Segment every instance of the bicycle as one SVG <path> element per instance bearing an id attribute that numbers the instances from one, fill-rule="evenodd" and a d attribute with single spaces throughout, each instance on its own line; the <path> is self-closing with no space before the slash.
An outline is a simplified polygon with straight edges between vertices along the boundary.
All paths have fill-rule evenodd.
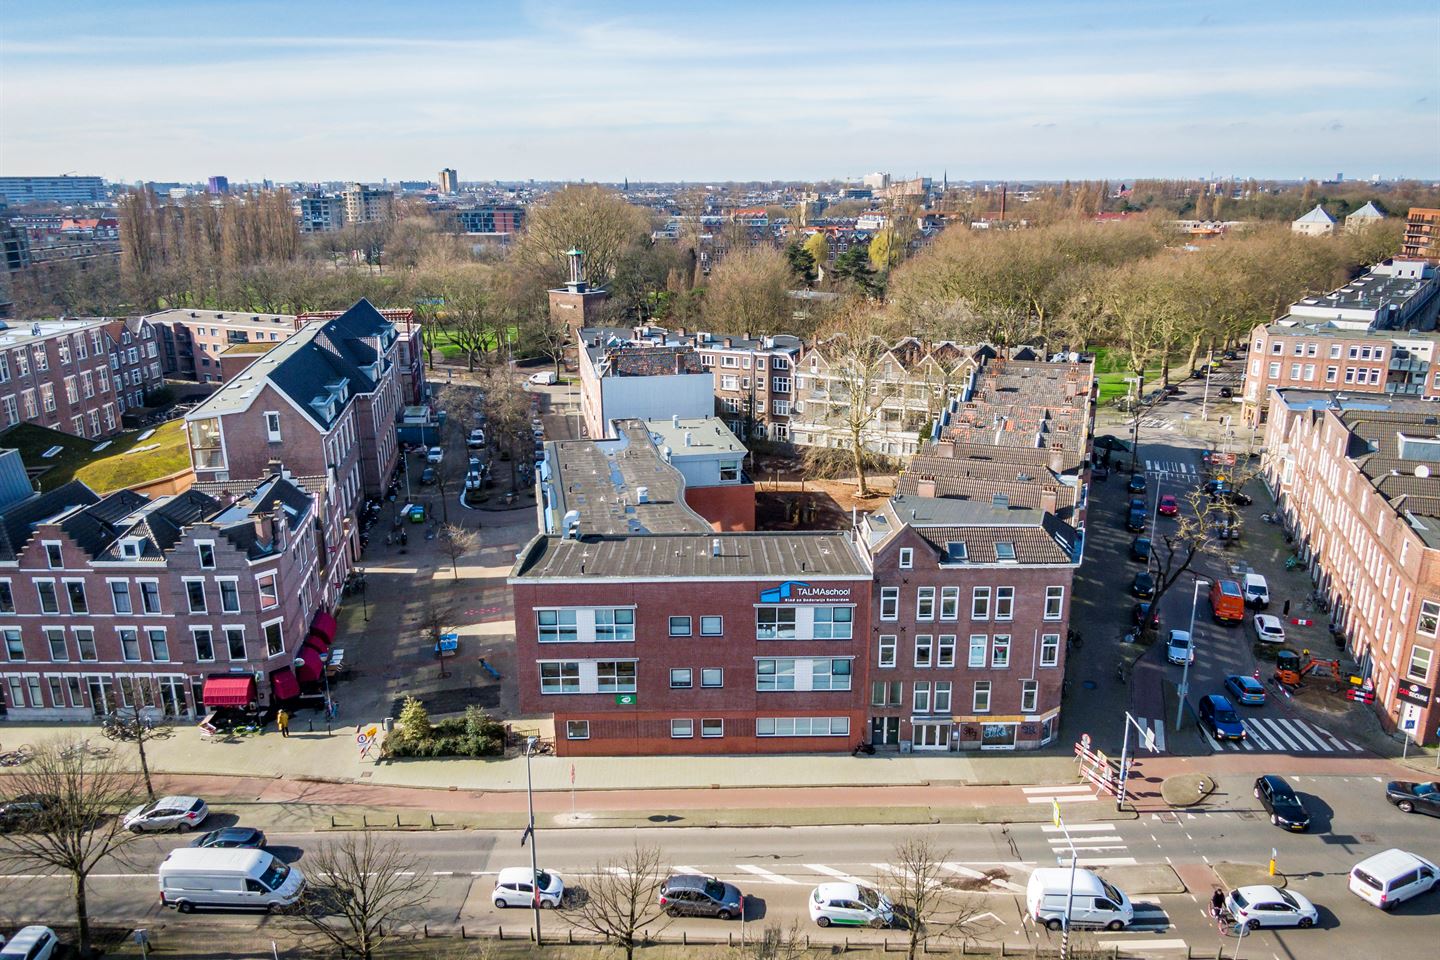
<path id="1" fill-rule="evenodd" d="M 35 751 L 32 745 L 23 744 L 18 748 L 12 751 L 0 753 L 0 766 L 10 767 L 22 765 L 33 759 Z"/>

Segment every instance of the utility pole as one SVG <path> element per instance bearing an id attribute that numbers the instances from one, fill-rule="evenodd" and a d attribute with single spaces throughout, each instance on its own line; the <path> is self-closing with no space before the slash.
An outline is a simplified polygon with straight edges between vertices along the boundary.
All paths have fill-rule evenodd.
<path id="1" fill-rule="evenodd" d="M 530 875 L 536 946 L 542 945 L 540 898 L 538 878 L 538 861 L 535 838 L 535 821 L 533 801 L 533 781 L 531 771 L 531 760 L 538 737 L 527 737 L 525 752 L 527 776 L 527 793 L 528 825 L 522 837 L 522 845 L 528 836 L 532 871 Z"/>

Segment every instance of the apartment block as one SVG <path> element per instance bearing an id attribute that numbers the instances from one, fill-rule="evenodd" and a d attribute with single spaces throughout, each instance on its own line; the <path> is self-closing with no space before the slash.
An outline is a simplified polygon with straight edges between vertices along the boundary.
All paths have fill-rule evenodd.
<path id="1" fill-rule="evenodd" d="M 93 719 L 125 706 L 155 717 L 197 718 L 209 707 L 237 703 L 272 704 L 315 688 L 319 660 L 303 648 L 312 627 L 334 639 L 334 622 L 320 607 L 317 498 L 295 479 L 276 474 L 232 491 L 195 488 L 177 496 L 154 499 L 126 490 L 101 498 L 77 481 L 0 510 L 0 632 L 6 642 L 0 677 L 5 719 L 18 722 Z"/>
<path id="2" fill-rule="evenodd" d="M 346 204 L 343 196 L 320 194 L 299 197 L 298 204 L 299 230 L 303 234 L 338 232 L 346 226 Z"/>
<path id="3" fill-rule="evenodd" d="M 158 332 L 162 368 L 165 376 L 202 383 L 220 383 L 223 379 L 221 364 L 222 355 L 236 345 L 276 344 L 285 340 L 299 328 L 300 322 L 295 315 L 262 314 L 240 311 L 193 310 L 178 308 L 156 312 L 143 318 Z"/>
<path id="4" fill-rule="evenodd" d="M 391 220 L 395 218 L 394 191 L 373 188 L 357 183 L 351 183 L 341 194 L 344 204 L 345 224 L 353 224 Z"/>
<path id="5" fill-rule="evenodd" d="M 1440 263 L 1440 209 L 1426 208 L 1411 208 L 1407 213 L 1406 225 L 1401 247 L 1402 256 L 1408 259 L 1422 259 L 1432 263 Z"/>
<path id="6" fill-rule="evenodd" d="M 614 437 L 613 422 L 624 419 L 662 419 L 677 415 L 686 419 L 709 417 L 715 410 L 713 371 L 703 366 L 699 353 L 688 344 L 668 342 L 663 336 L 637 338 L 627 329 L 589 328 L 578 331 L 577 361 L 580 378 L 581 411 L 587 437 L 598 439 Z"/>
<path id="7" fill-rule="evenodd" d="M 1089 441 L 1095 414 L 1093 364 L 1082 360 L 1048 361 L 994 357 L 972 371 L 971 377 L 938 418 L 934 431 L 939 440 L 963 444 L 977 444 L 1014 453 L 1028 462 L 1043 463 L 1056 474 L 1074 474 L 1082 470 L 1089 457 Z"/>
<path id="8" fill-rule="evenodd" d="M 12 206 L 42 203 L 75 204 L 95 203 L 105 199 L 104 181 L 101 177 L 60 175 L 62 176 L 0 176 L 0 195 L 6 198 Z"/>
<path id="9" fill-rule="evenodd" d="M 41 321 L 14 326 L 0 324 L 0 430 L 25 421 L 91 439 L 107 437 L 121 429 L 119 397 L 124 385 L 116 385 L 114 373 L 120 369 L 107 328 L 109 321 L 102 319 Z"/>
<path id="10" fill-rule="evenodd" d="M 106 328 L 111 350 L 110 364 L 116 407 L 121 414 L 147 406 L 149 395 L 164 387 L 163 363 L 160 357 L 160 337 L 154 326 L 142 316 L 107 321 Z"/>
<path id="11" fill-rule="evenodd" d="M 1418 260 L 1393 260 L 1377 265 L 1361 277 L 1328 294 L 1308 297 L 1292 304 L 1284 317 L 1252 329 L 1241 394 L 1242 417 L 1251 426 L 1265 422 L 1266 404 L 1274 389 L 1342 390 L 1346 392 L 1422 398 L 1440 396 L 1440 382 L 1431 368 L 1439 336 L 1435 331 L 1437 313 L 1440 309 L 1440 285 L 1433 265 Z"/>
<path id="12" fill-rule="evenodd" d="M 914 455 L 931 436 L 931 428 L 985 357 L 994 353 L 987 348 L 968 348 L 949 342 L 927 343 L 911 337 L 889 344 L 875 369 L 864 374 L 872 389 L 865 401 L 873 415 L 862 417 L 862 443 L 874 453 L 897 457 Z M 852 387 L 861 380 L 854 363 L 836 352 L 837 341 L 819 341 L 801 353 L 794 378 L 794 396 L 788 428 L 790 440 L 799 446 L 848 447 L 851 442 Z"/>
<path id="13" fill-rule="evenodd" d="M 1435 744 L 1440 718 L 1435 692 L 1437 683 L 1437 636 L 1440 632 L 1440 421 L 1432 404 L 1413 400 L 1350 396 L 1345 393 L 1272 388 L 1262 456 L 1262 469 L 1318 590 L 1331 600 L 1332 620 L 1375 695 L 1373 707 L 1387 730 L 1407 735 L 1416 743 Z"/>

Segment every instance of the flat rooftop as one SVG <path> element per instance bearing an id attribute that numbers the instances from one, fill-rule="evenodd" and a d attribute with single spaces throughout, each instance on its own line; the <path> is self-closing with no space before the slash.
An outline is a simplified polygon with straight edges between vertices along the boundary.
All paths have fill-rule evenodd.
<path id="1" fill-rule="evenodd" d="M 110 322 L 110 318 L 80 318 L 60 320 L 45 320 L 28 322 L 14 321 L 0 321 L 0 347 L 10 347 L 42 340 L 59 335 L 84 331 L 97 327 L 103 328 Z"/>
<path id="2" fill-rule="evenodd" d="M 1392 306 L 1401 307 L 1431 286 L 1431 280 L 1425 279 L 1390 276 L 1372 273 L 1368 273 L 1326 294 L 1306 297 L 1292 304 L 1292 314 L 1297 307 L 1313 310 L 1349 310 L 1378 311 Z"/>
<path id="3" fill-rule="evenodd" d="M 746 449 L 720 419 L 715 417 L 695 418 L 672 417 L 668 419 L 651 419 L 643 422 L 657 448 L 669 447 L 674 457 L 734 454 L 745 455 Z"/>
<path id="4" fill-rule="evenodd" d="M 293 315 L 258 313 L 239 311 L 193 310 L 181 308 L 173 308 L 146 315 L 146 319 L 153 322 L 180 323 L 191 325 L 201 324 L 222 326 L 239 325 L 250 326 L 281 327 L 293 332 L 297 326 L 297 317 Z"/>
<path id="5" fill-rule="evenodd" d="M 566 540 L 556 535 L 539 535 L 523 548 L 509 576 L 513 580 L 577 579 L 662 580 L 678 578 L 795 579 L 824 577 L 870 579 L 870 570 L 848 534 L 839 532 L 731 533 L 706 533 L 639 536 L 587 536 Z"/>
<path id="6" fill-rule="evenodd" d="M 611 440 L 552 441 L 545 444 L 546 457 L 539 469 L 547 528 L 560 531 L 563 518 L 572 509 L 580 514 L 580 534 L 625 535 L 707 532 L 711 525 L 686 505 L 683 476 L 660 457 L 644 420 L 617 421 L 618 438 Z M 645 492 L 644 503 L 639 496 L 642 488 Z"/>

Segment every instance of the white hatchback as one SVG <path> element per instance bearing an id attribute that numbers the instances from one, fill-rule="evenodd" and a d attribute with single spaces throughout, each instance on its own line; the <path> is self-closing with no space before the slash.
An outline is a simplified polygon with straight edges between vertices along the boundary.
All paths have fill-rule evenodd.
<path id="1" fill-rule="evenodd" d="M 201 824 L 208 816 L 208 807 L 202 799 L 189 796 L 167 796 L 148 804 L 135 807 L 124 815 L 123 827 L 132 832 L 176 830 L 183 833 Z"/>
<path id="2" fill-rule="evenodd" d="M 833 882 L 817 885 L 807 904 L 811 919 L 821 927 L 835 925 L 880 928 L 889 928 L 894 922 L 894 908 L 890 901 L 881 893 L 869 887 L 849 882 Z"/>
<path id="3" fill-rule="evenodd" d="M 1264 927 L 1312 927 L 1318 921 L 1318 910 L 1306 897 L 1298 893 L 1266 885 L 1257 885 L 1237 888 L 1230 893 L 1226 906 L 1235 920 L 1252 930 Z"/>
<path id="4" fill-rule="evenodd" d="M 1256 614 L 1252 619 L 1257 640 L 1268 643 L 1283 644 L 1286 639 L 1284 628 L 1279 618 L 1269 614 Z"/>
<path id="5" fill-rule="evenodd" d="M 564 895 L 564 885 L 561 876 L 554 871 L 540 870 L 534 873 L 527 867 L 502 868 L 497 876 L 492 898 L 496 908 L 518 907 L 529 908 L 537 901 L 542 908 L 559 908 Z"/>

